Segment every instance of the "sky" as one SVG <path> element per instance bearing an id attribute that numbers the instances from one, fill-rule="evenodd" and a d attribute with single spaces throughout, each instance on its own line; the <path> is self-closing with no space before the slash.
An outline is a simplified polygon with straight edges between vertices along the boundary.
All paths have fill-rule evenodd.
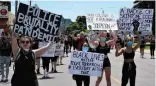
<path id="1" fill-rule="evenodd" d="M 104 12 L 104 13 L 111 14 L 113 14 L 117 20 L 118 16 L 119 18 L 119 14 L 120 8 L 124 8 L 124 7 L 128 8 L 132 8 L 134 4 L 133 3 L 134 0 L 122 1 L 73 1 L 75 0 L 71 1 L 34 1 L 32 0 L 32 5 L 33 7 L 36 3 L 37 4 L 39 8 L 50 12 L 58 14 L 63 15 L 64 18 L 67 18 L 73 20 L 71 21 L 75 21 L 77 16 L 80 15 L 87 15 L 89 13 L 102 13 L 102 9 Z M 14 15 L 15 11 L 15 1 L 13 1 L 11 2 L 12 6 L 11 11 Z M 28 0 L 26 1 L 22 0 L 24 1 L 19 1 L 26 4 L 29 4 L 29 1 Z"/>

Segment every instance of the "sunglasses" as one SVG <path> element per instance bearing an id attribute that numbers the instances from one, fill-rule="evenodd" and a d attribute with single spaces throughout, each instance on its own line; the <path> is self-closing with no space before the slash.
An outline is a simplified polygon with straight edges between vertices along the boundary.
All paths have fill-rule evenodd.
<path id="1" fill-rule="evenodd" d="M 21 41 L 22 44 L 26 44 L 24 43 L 28 44 L 31 42 L 29 41 Z"/>

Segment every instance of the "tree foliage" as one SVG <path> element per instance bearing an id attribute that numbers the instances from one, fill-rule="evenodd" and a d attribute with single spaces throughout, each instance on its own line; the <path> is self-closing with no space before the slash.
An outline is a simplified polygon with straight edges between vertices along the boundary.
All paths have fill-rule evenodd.
<path id="1" fill-rule="evenodd" d="M 67 27 L 67 31 L 70 32 L 75 31 L 76 30 L 80 32 L 83 31 L 85 32 L 87 30 L 86 23 L 86 17 L 84 16 L 77 16 L 76 22 L 74 22 Z"/>

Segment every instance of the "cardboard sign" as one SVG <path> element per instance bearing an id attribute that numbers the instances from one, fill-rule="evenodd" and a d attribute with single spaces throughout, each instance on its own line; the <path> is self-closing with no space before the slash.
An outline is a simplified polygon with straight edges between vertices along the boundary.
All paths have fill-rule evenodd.
<path id="1" fill-rule="evenodd" d="M 20 3 L 18 11 L 16 18 L 16 23 L 15 21 L 14 27 L 13 29 L 15 33 L 17 33 L 21 35 L 24 35 L 32 37 L 40 40 L 49 41 L 55 41 L 57 37 L 62 16 L 40 9 L 37 7 L 30 6 L 22 3 Z"/>
<path id="2" fill-rule="evenodd" d="M 118 28 L 117 29 L 117 24 L 115 19 L 113 15 L 103 14 L 88 14 L 86 18 L 87 25 L 87 29 L 90 30 L 117 30 Z"/>
<path id="3" fill-rule="evenodd" d="M 56 45 L 54 44 L 53 44 L 48 51 L 47 51 L 41 56 L 44 57 L 54 57 Z M 40 42 L 39 45 L 39 47 L 42 47 L 47 45 L 47 42 Z"/>
<path id="4" fill-rule="evenodd" d="M 80 75 L 95 76 L 101 76 L 103 68 L 104 59 L 105 55 L 104 54 L 96 53 L 87 52 L 77 51 L 73 51 L 71 54 L 71 59 L 69 67 L 69 73 L 72 74 Z"/>
<path id="5" fill-rule="evenodd" d="M 64 44 L 63 44 L 57 43 L 59 44 L 56 44 L 55 52 L 55 56 L 63 56 L 64 54 Z"/>
<path id="6" fill-rule="evenodd" d="M 138 30 L 139 31 L 143 32 L 143 34 L 146 33 L 144 34 L 151 32 L 152 27 L 153 15 L 153 9 L 134 9 L 126 8 L 122 8 L 120 11 L 120 18 L 118 22 L 119 25 L 117 25 L 121 28 L 118 30 L 125 30 L 123 31 L 133 32 L 133 28 L 134 28 L 132 24 L 134 20 L 137 20 L 140 24 Z"/>

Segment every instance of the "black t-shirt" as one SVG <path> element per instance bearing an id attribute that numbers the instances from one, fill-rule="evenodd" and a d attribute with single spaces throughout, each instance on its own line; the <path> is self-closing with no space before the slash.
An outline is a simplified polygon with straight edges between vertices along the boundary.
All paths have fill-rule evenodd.
<path id="1" fill-rule="evenodd" d="M 109 52 L 109 46 L 108 48 L 107 44 L 104 46 L 99 45 L 96 49 L 97 53 L 101 53 L 107 55 Z"/>

